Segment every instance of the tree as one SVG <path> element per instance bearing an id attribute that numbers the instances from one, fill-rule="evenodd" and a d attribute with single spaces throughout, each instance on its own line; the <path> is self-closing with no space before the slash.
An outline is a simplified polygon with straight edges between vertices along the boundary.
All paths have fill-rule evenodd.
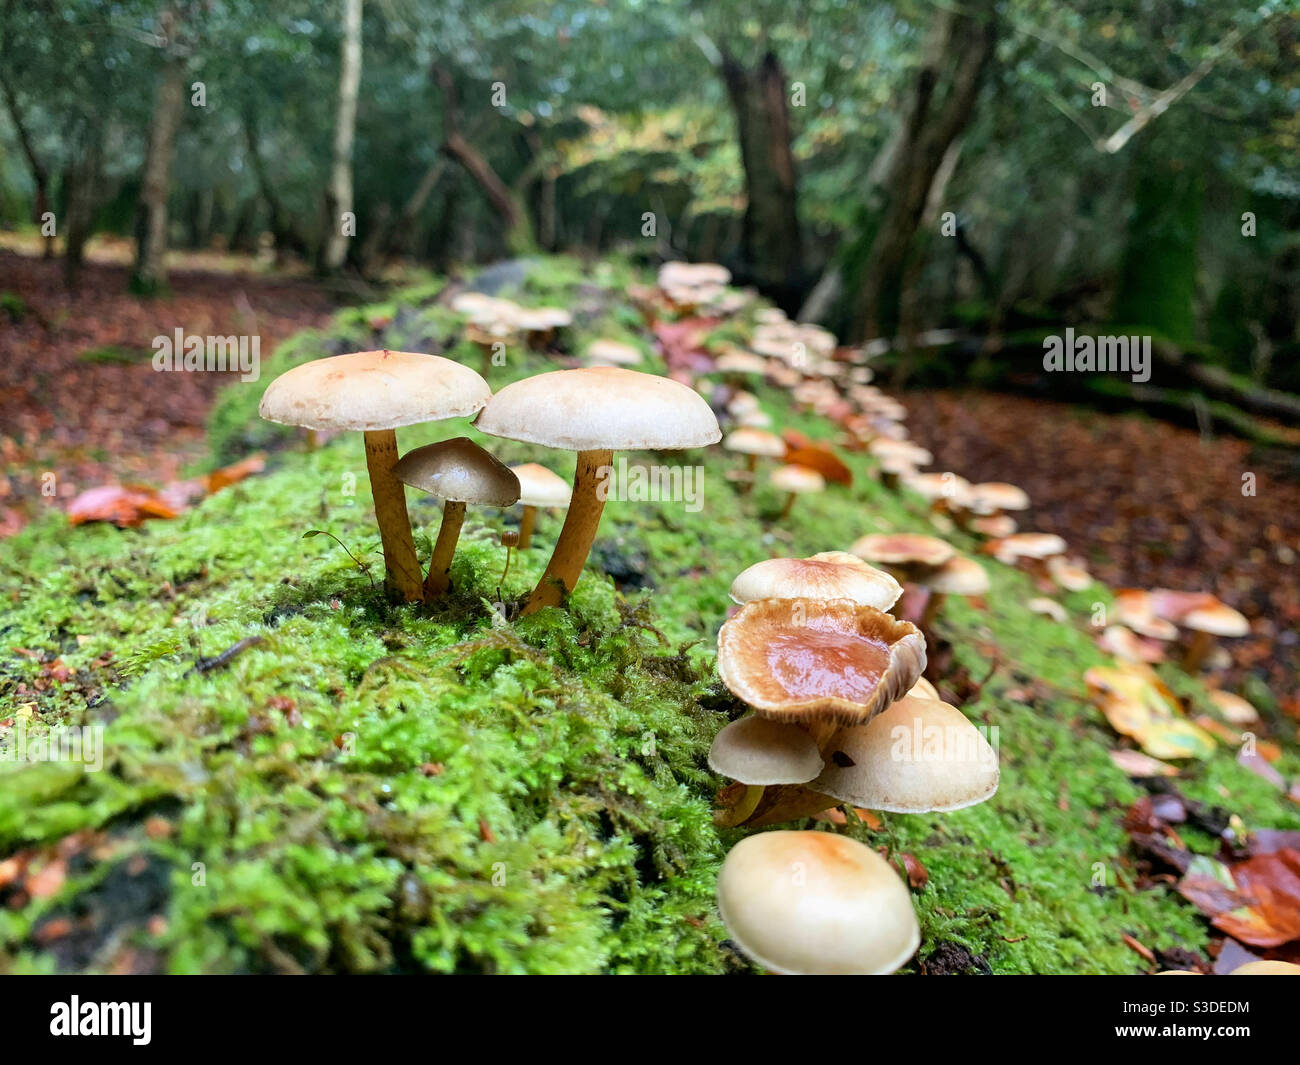
<path id="1" fill-rule="evenodd" d="M 343 0 L 344 10 L 337 115 L 335 123 L 331 169 L 325 199 L 325 233 L 320 264 L 322 272 L 333 273 L 341 270 L 347 255 L 349 237 L 354 233 L 355 217 L 353 199 L 353 165 L 352 160 L 362 60 L 362 0 Z"/>
<path id="2" fill-rule="evenodd" d="M 166 288 L 166 254 L 168 238 L 168 205 L 171 189 L 171 170 L 177 133 L 185 103 L 185 74 L 189 49 L 183 38 L 184 25 L 179 5 L 174 5 L 160 12 L 154 42 L 162 57 L 162 70 L 155 93 L 136 221 L 136 256 L 132 279 L 132 288 L 147 295 Z"/>

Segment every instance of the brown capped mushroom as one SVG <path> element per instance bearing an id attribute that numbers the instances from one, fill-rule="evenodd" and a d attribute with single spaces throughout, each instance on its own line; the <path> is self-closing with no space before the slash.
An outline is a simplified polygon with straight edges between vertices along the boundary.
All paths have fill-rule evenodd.
<path id="1" fill-rule="evenodd" d="M 474 371 L 448 359 L 424 354 L 383 350 L 353 353 L 315 360 L 290 369 L 271 383 L 260 402 L 259 413 L 265 420 L 317 430 L 361 430 L 364 434 L 368 470 L 385 561 L 386 582 L 391 592 L 410 602 L 422 598 L 422 580 L 413 540 L 403 487 L 393 471 L 398 459 L 395 429 L 413 424 L 472 415 L 486 404 L 491 394 L 488 384 Z"/>
<path id="2" fill-rule="evenodd" d="M 737 576 L 731 585 L 730 594 L 733 601 L 740 604 L 759 599 L 846 599 L 887 612 L 902 594 L 902 588 L 891 575 L 864 562 L 856 556 L 846 552 L 830 551 L 803 558 L 775 558 L 756 563 Z"/>
<path id="3" fill-rule="evenodd" d="M 493 456 L 466 438 L 459 437 L 420 447 L 403 456 L 394 468 L 394 473 L 400 481 L 444 500 L 443 516 L 424 586 L 424 597 L 426 603 L 444 594 L 450 585 L 450 568 L 468 504 L 509 507 L 519 499 L 520 487 L 517 476 Z"/>
<path id="4" fill-rule="evenodd" d="M 528 615 L 543 607 L 559 605 L 577 583 L 595 537 L 607 495 L 614 450 L 673 450 L 700 447 L 717 442 L 722 436 L 715 416 L 706 402 L 690 388 L 666 378 L 613 367 L 594 367 L 545 373 L 506 385 L 482 410 L 475 424 L 483 433 L 578 452 L 574 489 L 566 519 L 548 566 L 522 612 Z"/>

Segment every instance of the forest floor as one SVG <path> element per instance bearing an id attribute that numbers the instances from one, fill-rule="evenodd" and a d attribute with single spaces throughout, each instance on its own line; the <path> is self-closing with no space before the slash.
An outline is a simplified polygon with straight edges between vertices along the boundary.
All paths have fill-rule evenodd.
<path id="1" fill-rule="evenodd" d="M 255 417 L 260 394 L 272 377 L 302 360 L 367 346 L 436 351 L 479 365 L 479 356 L 431 284 L 296 334 L 267 359 L 261 380 L 226 387 L 206 421 L 207 468 L 265 451 L 267 471 L 222 489 L 175 518 L 124 530 L 100 523 L 71 528 L 56 506 L 29 510 L 31 523 L 0 546 L 0 754 L 21 726 L 103 725 L 102 765 L 0 763 L 0 971 L 746 971 L 714 913 L 712 883 L 721 857 L 745 832 L 712 824 L 717 779 L 704 760 L 712 735 L 744 710 L 718 682 L 711 657 L 734 573 L 765 556 L 842 549 L 867 531 L 930 529 L 923 501 L 883 490 L 866 454 L 842 452 L 854 483 L 800 500 L 786 520 L 771 488 L 739 495 L 722 474 L 736 464 L 717 451 L 675 457 L 708 470 L 707 506 L 697 512 L 676 503 L 611 503 L 571 608 L 506 623 L 492 603 L 516 603 L 538 577 L 560 521 L 542 517 L 537 550 L 515 555 L 506 580 L 497 533 L 516 516 L 471 511 L 453 573 L 456 592 L 439 608 L 389 607 L 374 587 L 375 538 L 360 443 L 346 434 L 308 452 L 298 435 Z M 859 837 L 907 869 L 924 938 L 913 972 L 1142 972 L 1241 956 L 1173 886 L 1188 867 L 1227 873 L 1295 843 L 1300 807 L 1285 792 L 1300 774 L 1291 691 L 1269 691 L 1264 668 L 1249 670 L 1264 717 L 1256 729 L 1267 763 L 1235 757 L 1232 742 L 1181 763 L 1174 778 L 1131 776 L 1134 753 L 1088 698 L 1083 671 L 1114 664 L 1095 646 L 1088 620 L 1105 587 L 1057 596 L 1070 620 L 1060 625 L 1030 611 L 1034 580 L 981 554 L 979 542 L 959 532 L 948 537 L 989 571 L 989 595 L 947 603 L 931 644 L 930 677 L 974 721 L 998 730 L 1002 785 L 990 802 L 948 815 L 883 815 L 818 826 Z M 1204 588 L 1214 575 L 1160 569 L 1161 552 L 1093 549 L 1134 531 L 1157 543 L 1189 507 L 1208 507 L 1244 459 L 1232 440 L 1203 445 L 1144 423 L 1045 408 L 1042 417 L 999 396 L 906 395 L 914 434 L 936 450 L 936 468 L 1024 484 L 1039 505 L 1026 527 L 1056 528 L 1108 581 Z M 628 268 L 548 259 L 513 297 L 531 306 L 562 302 L 578 313 L 563 350 L 515 353 L 488 377 L 493 387 L 553 367 L 597 335 L 640 345 L 649 370 L 665 370 L 639 314 L 625 302 Z M 93 413 L 102 382 L 65 357 L 58 398 L 28 388 L 11 409 L 31 420 L 17 448 Z M 1285 485 L 1261 481 L 1260 506 L 1209 526 L 1215 538 L 1232 536 L 1245 552 L 1286 547 Z M 829 441 L 836 427 L 762 386 L 758 396 L 777 426 Z M 1212 713 L 1205 686 L 1166 665 L 1159 672 L 1191 716 Z M 568 476 L 571 454 L 491 440 L 504 462 L 540 461 Z M 136 399 L 126 410 L 171 407 L 150 373 L 111 381 Z M 404 430 L 405 448 L 466 431 L 460 422 Z M 147 461 L 135 435 L 145 415 L 126 413 L 120 454 Z M 426 530 L 438 520 L 429 500 L 412 499 L 412 520 Z M 125 479 L 142 473 L 106 452 L 100 472 Z M 1215 487 L 1193 500 L 1170 489 L 1211 477 Z M 1269 603 L 1241 602 L 1227 584 L 1225 597 L 1262 619 Z M 1157 532 L 1136 523 L 1150 506 L 1164 510 Z M 727 341 L 753 327 L 749 317 L 720 327 Z M 112 324 L 120 296 L 105 297 L 96 314 Z M 301 314 L 323 323 L 325 311 L 305 296 Z M 254 307 L 276 297 L 245 282 Z M 40 404 L 67 404 L 43 427 Z M 130 344 L 162 331 L 142 320 Z M 1169 474 L 1163 457 L 1181 454 L 1189 464 Z M 41 286 L 27 288 L 41 315 Z"/>

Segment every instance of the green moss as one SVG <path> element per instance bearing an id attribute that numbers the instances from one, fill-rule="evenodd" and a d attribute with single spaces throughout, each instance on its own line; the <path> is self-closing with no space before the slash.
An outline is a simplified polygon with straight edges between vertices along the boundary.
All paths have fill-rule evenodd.
<path id="1" fill-rule="evenodd" d="M 766 555 L 843 548 L 868 531 L 928 527 L 922 500 L 883 493 L 861 455 L 847 456 L 855 484 L 798 500 L 788 520 L 772 522 L 783 500 L 764 484 L 742 498 L 724 476 L 734 460 L 718 451 L 627 458 L 702 466 L 701 504 L 610 502 L 590 567 L 568 609 L 507 622 L 494 604 L 520 601 L 541 573 L 561 518 L 542 514 L 533 550 L 515 553 L 504 586 L 498 532 L 517 517 L 471 508 L 453 569 L 454 593 L 434 609 L 388 606 L 370 583 L 381 567 L 360 439 L 346 433 L 316 451 L 255 417 L 262 389 L 282 369 L 349 343 L 351 325 L 295 337 L 266 362 L 261 380 L 231 387 L 212 413 L 214 463 L 262 446 L 272 451 L 267 473 L 222 491 L 182 518 L 126 532 L 98 525 L 72 529 L 52 514 L 0 546 L 0 717 L 18 716 L 37 732 L 54 725 L 104 724 L 104 767 L 0 763 L 0 857 L 22 853 L 40 864 L 69 833 L 95 831 L 102 839 L 53 894 L 0 906 L 0 970 L 106 969 L 103 950 L 66 951 L 39 934 L 46 922 L 112 895 L 127 863 L 145 861 L 156 888 L 117 916 L 110 939 L 148 949 L 171 971 L 718 972 L 745 967 L 726 945 L 711 899 L 718 862 L 741 833 L 715 829 L 710 812 L 718 781 L 704 762 L 710 738 L 739 707 L 716 681 L 711 650 L 735 572 Z M 965 671 L 980 688 L 962 706 L 973 719 L 998 729 L 1003 784 L 993 801 L 951 816 L 887 817 L 878 832 L 854 823 L 842 831 L 921 859 L 931 879 L 914 897 L 924 930 L 923 958 L 943 942 L 960 943 L 998 972 L 1137 971 L 1123 932 L 1153 947 L 1202 947 L 1206 922 L 1169 890 L 1134 891 L 1120 817 L 1139 793 L 1107 757 L 1117 740 L 1083 693 L 1082 671 L 1104 661 L 1088 634 L 1094 591 L 1064 597 L 1078 625 L 1057 626 L 1023 607 L 1035 592 L 1025 575 L 986 560 L 992 584 L 985 609 L 950 600 L 939 628 L 954 650 L 949 676 Z M 1225 753 L 1187 771 L 1180 785 L 1191 797 L 1229 805 L 1250 825 L 1300 828 L 1300 814 Z M 573 347 L 623 321 L 614 289 L 601 287 L 565 342 Z M 505 462 L 540 461 L 570 476 L 574 456 L 496 439 L 488 444 Z M 824 439 L 833 431 L 821 419 L 790 413 L 781 394 L 760 388 L 759 399 L 779 423 Z M 562 297 L 592 278 L 561 262 L 530 298 Z M 513 349 L 492 385 L 551 367 L 542 356 Z M 466 431 L 462 421 L 399 430 L 403 449 Z M 410 508 L 425 559 L 438 508 L 414 493 Z M 449 336 L 456 326 L 441 309 L 411 308 Z M 250 637 L 258 638 L 220 668 L 195 668 Z M 1199 700 L 1199 687 L 1170 674 L 1181 693 Z M 1289 750 L 1278 768 L 1294 776 L 1300 765 Z M 1209 853 L 1214 843 L 1188 832 L 1189 843 Z M 171 832 L 146 831 L 161 816 Z M 42 665 L 59 656 L 68 673 Z"/>

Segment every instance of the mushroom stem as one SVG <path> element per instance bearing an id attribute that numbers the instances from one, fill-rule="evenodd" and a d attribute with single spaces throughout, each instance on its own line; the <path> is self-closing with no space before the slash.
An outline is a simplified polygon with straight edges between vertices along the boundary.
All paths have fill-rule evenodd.
<path id="1" fill-rule="evenodd" d="M 757 456 L 754 454 L 746 454 L 746 468 L 749 473 L 753 474 L 756 469 L 756 464 Z"/>
<path id="2" fill-rule="evenodd" d="M 424 598 L 427 603 L 444 594 L 450 586 L 449 572 L 466 511 L 466 503 L 447 500 L 444 505 L 443 516 L 437 540 L 433 550 L 429 572 L 424 584 Z"/>
<path id="3" fill-rule="evenodd" d="M 1184 671 L 1190 674 L 1198 672 L 1213 644 L 1212 634 L 1197 630 L 1185 654 L 1181 664 Z"/>
<path id="4" fill-rule="evenodd" d="M 919 623 L 920 628 L 927 631 L 931 628 L 939 613 L 945 598 L 945 593 L 931 590 L 928 595 Z"/>
<path id="5" fill-rule="evenodd" d="M 777 520 L 784 520 L 790 513 L 796 498 L 796 492 L 789 493 L 785 503 L 779 515 Z"/>
<path id="6" fill-rule="evenodd" d="M 519 546 L 521 550 L 530 547 L 537 508 L 534 506 L 524 505 L 519 530 Z"/>
<path id="7" fill-rule="evenodd" d="M 572 498 L 562 530 L 546 569 L 530 597 L 522 613 L 526 616 L 544 607 L 559 605 L 566 594 L 572 591 L 580 576 L 595 536 L 605 504 L 609 469 L 612 465 L 613 450 L 579 451 Z"/>
<path id="8" fill-rule="evenodd" d="M 398 595 L 407 603 L 421 599 L 421 573 L 415 550 L 403 485 L 392 473 L 398 458 L 395 430 L 367 430 L 364 435 L 368 471 L 385 562 L 386 586 L 391 594 Z"/>

